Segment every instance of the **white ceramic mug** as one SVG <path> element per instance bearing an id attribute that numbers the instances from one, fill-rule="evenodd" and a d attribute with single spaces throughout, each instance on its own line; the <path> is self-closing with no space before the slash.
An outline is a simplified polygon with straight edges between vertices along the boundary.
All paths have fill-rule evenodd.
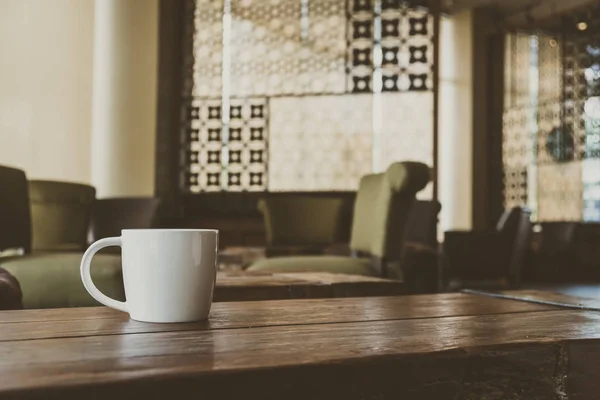
<path id="1" fill-rule="evenodd" d="M 104 305 L 129 313 L 131 318 L 138 321 L 163 323 L 186 322 L 202 320 L 207 318 L 210 310 L 216 278 L 218 251 L 218 230 L 170 229 L 133 229 L 122 231 L 122 236 L 102 239 L 92 244 L 84 254 L 81 264 L 81 277 L 85 287 L 92 297 Z M 117 301 L 101 293 L 94 284 L 90 275 L 90 263 L 96 252 L 107 246 L 120 246 L 122 250 L 122 265 L 126 302 Z"/>

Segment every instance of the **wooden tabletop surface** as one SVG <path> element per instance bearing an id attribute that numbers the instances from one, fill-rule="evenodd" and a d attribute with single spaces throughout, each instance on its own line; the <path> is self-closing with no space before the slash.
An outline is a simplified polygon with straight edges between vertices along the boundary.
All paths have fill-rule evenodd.
<path id="1" fill-rule="evenodd" d="M 105 308 L 12 311 L 0 312 L 0 398 L 80 398 L 85 399 L 152 398 L 369 399 L 403 398 L 428 399 L 587 399 L 600 394 L 600 312 L 563 309 L 547 305 L 468 294 L 417 295 L 416 296 L 274 301 L 214 304 L 209 321 L 186 324 L 148 324 L 130 320 L 126 314 Z"/>
<path id="2" fill-rule="evenodd" d="M 401 281 L 354 275 L 315 272 L 293 273 L 282 273 L 241 271 L 235 272 L 218 272 L 215 297 L 215 302 L 234 301 L 277 300 L 292 299 L 327 298 L 379 296 L 391 296 L 405 293 L 405 285 Z"/>

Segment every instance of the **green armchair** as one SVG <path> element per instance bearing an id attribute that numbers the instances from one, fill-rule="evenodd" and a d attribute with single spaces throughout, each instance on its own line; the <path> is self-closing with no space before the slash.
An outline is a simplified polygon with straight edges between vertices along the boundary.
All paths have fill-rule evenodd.
<path id="1" fill-rule="evenodd" d="M 87 247 L 87 241 L 92 209 L 95 198 L 95 187 L 75 183 L 35 180 L 30 180 L 29 185 L 29 196 L 31 207 L 32 237 L 32 251 L 84 251 Z"/>
<path id="2" fill-rule="evenodd" d="M 355 204 L 350 244 L 353 256 L 306 256 L 269 258 L 252 264 L 247 270 L 254 271 L 287 272 L 327 272 L 398 278 L 402 278 L 403 243 L 407 224 L 411 209 L 415 201 L 415 194 L 424 188 L 430 179 L 430 171 L 427 165 L 415 162 L 393 163 L 385 173 L 364 176 L 361 180 Z"/>
<path id="3" fill-rule="evenodd" d="M 320 197 L 297 194 L 269 194 L 259 201 L 258 207 L 263 215 L 266 233 L 266 256 L 270 257 L 295 254 L 312 255 L 322 254 L 327 247 L 344 241 L 342 237 L 344 225 L 345 210 L 348 202 L 342 198 Z"/>
<path id="4" fill-rule="evenodd" d="M 29 186 L 24 172 L 17 169 L 0 166 L 0 247 L 0 251 L 19 249 L 23 255 L 0 256 L 0 268 L 5 270 L 19 282 L 22 293 L 22 304 L 24 308 L 55 308 L 92 306 L 99 305 L 87 292 L 81 283 L 79 268 L 82 252 L 74 252 L 75 248 L 65 245 L 67 252 L 56 251 L 61 247 L 47 247 L 54 252 L 32 251 L 32 218 L 30 208 Z M 122 278 L 120 255 L 100 254 L 94 258 L 92 265 L 92 276 L 97 286 L 108 295 L 120 300 L 125 300 Z M 53 233 L 47 233 L 49 239 L 48 244 L 66 243 L 70 245 L 71 241 L 59 242 L 52 238 Z M 79 239 L 72 242 L 80 248 L 85 245 Z M 34 222 L 34 234 L 36 230 Z"/>

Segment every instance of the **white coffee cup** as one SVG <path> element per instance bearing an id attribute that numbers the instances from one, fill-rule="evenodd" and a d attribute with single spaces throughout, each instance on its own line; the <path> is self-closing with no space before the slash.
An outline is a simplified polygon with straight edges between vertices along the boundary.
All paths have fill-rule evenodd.
<path id="1" fill-rule="evenodd" d="M 216 277 L 218 253 L 218 230 L 177 229 L 128 229 L 122 231 L 122 236 L 101 239 L 91 245 L 84 254 L 81 264 L 81 277 L 85 287 L 92 297 L 104 305 L 129 313 L 131 318 L 138 321 L 164 323 L 185 322 L 203 320 L 207 318 L 211 307 Z M 90 275 L 91 260 L 97 251 L 107 246 L 120 246 L 122 250 L 122 265 L 126 302 L 117 301 L 101 293 L 94 284 Z"/>

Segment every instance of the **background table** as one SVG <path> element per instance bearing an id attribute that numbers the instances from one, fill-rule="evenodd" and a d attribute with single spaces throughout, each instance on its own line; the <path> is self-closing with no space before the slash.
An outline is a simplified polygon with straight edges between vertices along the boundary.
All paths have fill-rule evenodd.
<path id="1" fill-rule="evenodd" d="M 105 308 L 13 311 L 0 312 L 0 398 L 121 399 L 190 398 L 299 399 L 515 399 L 595 399 L 600 391 L 600 313 L 570 310 L 532 303 L 465 294 L 445 294 L 376 298 L 274 301 L 214 304 L 210 320 L 200 323 L 178 324 L 147 324 L 130 320 L 126 314 Z"/>
<path id="2" fill-rule="evenodd" d="M 278 273 L 240 271 L 236 272 L 218 272 L 214 299 L 218 302 L 231 301 L 279 300 L 290 299 L 321 298 L 380 296 L 391 296 L 405 293 L 405 284 L 400 281 L 353 275 L 325 273 Z"/>

